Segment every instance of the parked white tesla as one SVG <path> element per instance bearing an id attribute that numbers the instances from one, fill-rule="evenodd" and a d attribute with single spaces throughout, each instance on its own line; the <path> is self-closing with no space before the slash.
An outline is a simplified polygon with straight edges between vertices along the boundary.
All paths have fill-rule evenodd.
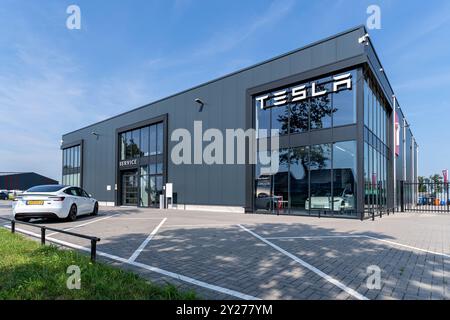
<path id="1" fill-rule="evenodd" d="M 327 191 L 318 192 L 314 195 L 311 196 L 311 200 L 308 198 L 305 203 L 305 210 L 313 209 L 312 210 L 316 209 L 320 209 L 331 210 L 331 204 L 333 200 L 333 211 L 340 211 L 349 210 L 354 208 L 354 197 L 352 193 L 351 193 L 346 189 L 344 189 L 340 196 L 336 196 L 332 197 L 331 193 L 325 192 Z"/>
<path id="2" fill-rule="evenodd" d="M 13 215 L 15 219 L 23 221 L 28 221 L 33 218 L 54 218 L 67 219 L 71 221 L 75 221 L 77 217 L 84 214 L 97 215 L 99 206 L 97 200 L 93 198 L 82 189 L 77 187 L 58 185 L 43 185 L 31 188 L 25 192 L 13 202 Z"/>

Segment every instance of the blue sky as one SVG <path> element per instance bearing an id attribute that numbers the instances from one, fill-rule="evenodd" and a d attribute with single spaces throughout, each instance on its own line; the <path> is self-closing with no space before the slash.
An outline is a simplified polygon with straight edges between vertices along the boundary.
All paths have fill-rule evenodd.
<path id="1" fill-rule="evenodd" d="M 450 85 L 450 1 L 433 1 L 431 5 L 422 1 L 300 1 L 248 0 L 244 1 L 170 0 L 153 1 L 143 0 L 124 1 L 120 0 L 54 0 L 50 1 L 0 0 L 0 171 L 35 171 L 59 180 L 61 168 L 60 140 L 62 134 L 177 92 L 236 70 L 297 48 L 366 22 L 366 8 L 372 4 L 380 5 L 382 12 L 382 29 L 371 31 L 372 39 L 388 76 L 420 146 L 420 174 L 427 175 L 450 167 L 449 129 Z M 81 31 L 66 29 L 67 8 L 71 3 L 81 7 L 82 19 Z"/>

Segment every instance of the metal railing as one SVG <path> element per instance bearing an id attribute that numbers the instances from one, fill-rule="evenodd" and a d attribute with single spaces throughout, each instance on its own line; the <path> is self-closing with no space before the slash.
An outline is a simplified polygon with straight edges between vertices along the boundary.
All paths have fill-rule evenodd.
<path id="1" fill-rule="evenodd" d="M 449 213 L 450 213 L 450 187 L 449 183 L 439 182 L 422 182 L 418 183 L 401 181 L 400 205 L 402 213 L 406 211 L 419 212 Z"/>
<path id="2" fill-rule="evenodd" d="M 101 239 L 97 237 L 89 236 L 68 231 L 49 227 L 45 226 L 41 226 L 26 222 L 0 217 L 1 220 L 7 221 L 11 223 L 11 232 L 16 234 L 16 224 L 26 225 L 32 227 L 40 229 L 40 233 L 41 245 L 46 245 L 46 230 L 50 231 L 63 234 L 84 239 L 90 240 L 91 247 L 90 254 L 92 263 L 96 261 L 97 251 L 97 244 Z"/>
<path id="3" fill-rule="evenodd" d="M 383 208 L 371 209 L 365 212 L 368 213 L 367 217 L 373 221 L 375 221 L 375 217 L 377 217 L 382 218 L 384 214 L 385 215 L 389 216 L 390 214 L 394 215 L 396 211 L 396 210 L 394 207 L 390 208 Z"/>

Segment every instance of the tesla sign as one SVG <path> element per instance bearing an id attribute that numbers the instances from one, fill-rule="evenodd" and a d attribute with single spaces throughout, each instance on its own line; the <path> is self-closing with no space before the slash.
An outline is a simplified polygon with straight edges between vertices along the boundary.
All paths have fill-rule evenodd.
<path id="1" fill-rule="evenodd" d="M 300 85 L 292 88 L 280 90 L 272 94 L 269 94 L 256 98 L 256 101 L 260 103 L 261 109 L 266 109 L 272 107 L 279 107 L 291 103 L 300 102 L 309 98 L 313 98 L 322 96 L 342 90 L 352 90 L 352 73 L 342 75 L 333 77 L 332 90 L 329 91 L 316 82 L 312 82 L 310 90 L 309 91 L 306 85 Z M 273 99 L 272 105 L 268 105 L 269 100 Z"/>

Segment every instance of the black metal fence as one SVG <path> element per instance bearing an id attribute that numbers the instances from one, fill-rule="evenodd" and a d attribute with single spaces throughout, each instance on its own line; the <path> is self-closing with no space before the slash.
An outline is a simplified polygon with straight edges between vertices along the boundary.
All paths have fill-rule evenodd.
<path id="1" fill-rule="evenodd" d="M 423 182 L 419 183 L 407 182 L 401 182 L 400 189 L 400 199 L 401 201 L 400 206 L 402 212 L 427 212 L 446 213 L 450 213 L 450 198 L 449 196 L 450 192 L 449 183 L 439 182 Z"/>
<path id="2" fill-rule="evenodd" d="M 91 245 L 90 256 L 91 254 L 91 261 L 94 262 L 96 261 L 97 249 L 97 244 L 101 239 L 99 238 L 85 235 L 71 232 L 63 230 L 53 228 L 45 226 L 41 226 L 34 224 L 0 217 L 1 220 L 5 220 L 11 223 L 11 227 L 10 228 L 12 233 L 16 233 L 16 225 L 18 224 L 25 225 L 36 228 L 40 228 L 40 233 L 41 245 L 45 245 L 47 240 L 46 235 L 46 230 L 50 231 L 63 234 L 69 235 L 71 236 L 89 240 Z"/>

